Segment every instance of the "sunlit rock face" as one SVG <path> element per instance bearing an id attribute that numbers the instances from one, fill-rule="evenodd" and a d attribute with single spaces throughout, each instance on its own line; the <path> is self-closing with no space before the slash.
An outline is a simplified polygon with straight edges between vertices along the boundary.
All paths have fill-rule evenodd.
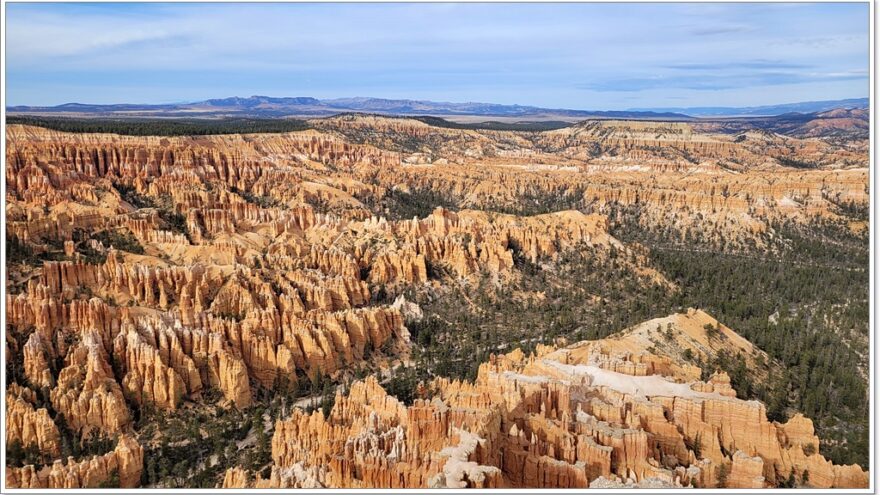
<path id="1" fill-rule="evenodd" d="M 272 441 L 273 468 L 270 480 L 237 468 L 226 472 L 224 487 L 348 486 L 353 487 L 546 487 L 550 488 L 691 486 L 704 487 L 762 488 L 776 486 L 789 472 L 807 473 L 814 488 L 867 487 L 868 473 L 857 466 L 835 466 L 815 452 L 806 456 L 802 445 L 818 443 L 809 420 L 799 415 L 782 424 L 767 420 L 763 403 L 737 399 L 725 374 L 716 374 L 708 383 L 694 379 L 700 372 L 668 356 L 630 346 L 635 328 L 604 340 L 583 342 L 562 348 L 542 347 L 527 357 L 519 351 L 496 356 L 482 365 L 475 383 L 436 379 L 423 390 L 423 396 L 408 407 L 386 394 L 373 377 L 353 384 L 347 394 L 339 393 L 328 417 L 319 411 L 307 415 L 296 410 L 288 419 L 279 420 Z M 693 311 L 668 317 L 674 339 L 705 339 L 704 321 L 715 321 L 703 312 Z M 727 328 L 730 338 L 745 342 Z"/>
<path id="2" fill-rule="evenodd" d="M 88 460 L 77 461 L 71 457 L 65 461 L 58 459 L 50 466 L 46 466 L 38 471 L 31 465 L 20 468 L 6 468 L 6 482 L 8 487 L 21 488 L 49 488 L 53 489 L 92 488 L 97 487 L 114 477 L 118 478 L 120 488 L 133 488 L 139 486 L 143 464 L 143 449 L 134 439 L 123 435 L 114 450 L 102 456 L 95 456 Z"/>
<path id="3" fill-rule="evenodd" d="M 623 243 L 612 234 L 610 206 L 640 208 L 642 223 L 688 232 L 699 227 L 710 241 L 765 243 L 772 221 L 838 217 L 837 204 L 867 201 L 867 160 L 858 147 L 763 133 L 727 134 L 679 123 L 593 121 L 542 133 L 441 129 L 414 120 L 373 117 L 337 117 L 314 122 L 314 129 L 294 133 L 184 137 L 145 137 L 66 133 L 15 125 L 6 128 L 7 231 L 33 258 L 7 268 L 7 353 L 17 371 L 6 395 L 6 440 L 37 451 L 47 463 L 6 468 L 7 487 L 93 488 L 117 479 L 121 487 L 139 487 L 144 463 L 138 420 L 147 408 L 170 415 L 199 405 L 246 411 L 283 387 L 348 376 L 364 368 L 373 374 L 339 391 L 328 415 L 295 408 L 272 425 L 272 465 L 257 473 L 239 465 L 224 472 L 217 484 L 224 487 L 305 488 L 684 486 L 767 487 L 807 470 L 812 487 L 866 487 L 868 475 L 858 466 L 834 466 L 819 454 L 811 420 L 799 415 L 782 425 L 767 420 L 763 404 L 737 399 L 728 377 L 720 372 L 701 382 L 701 369 L 651 341 L 666 339 L 704 361 L 723 348 L 742 353 L 750 365 L 767 355 L 704 312 L 691 311 L 644 323 L 606 339 L 492 356 L 471 383 L 437 378 L 422 384 L 416 402 L 407 406 L 385 392 L 380 380 L 412 352 L 407 316 L 419 312 L 403 299 L 391 304 L 386 293 L 451 290 L 487 278 L 499 287 L 520 276 L 523 262 L 551 264 L 574 252 L 623 266 L 646 282 L 674 286 L 648 264 L 643 246 Z M 115 447 L 96 456 L 64 457 L 63 435 L 114 437 Z M 438 202 L 416 216 L 392 199 L 434 192 Z M 725 336 L 724 342 L 706 337 L 707 324 Z M 815 166 L 800 170 L 785 165 L 795 159 Z"/>

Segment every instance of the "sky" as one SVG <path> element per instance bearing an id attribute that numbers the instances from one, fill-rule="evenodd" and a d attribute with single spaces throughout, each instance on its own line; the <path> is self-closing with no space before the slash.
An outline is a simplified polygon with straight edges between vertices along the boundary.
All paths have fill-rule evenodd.
<path id="1" fill-rule="evenodd" d="M 638 107 L 748 106 L 869 96 L 869 4 L 779 4 L 451 4 L 193 4 L 132 3 L 108 4 L 6 3 L 6 105 L 54 105 L 66 103 L 174 103 L 235 96 L 371 97 L 533 105 L 554 108 L 617 110 Z"/>

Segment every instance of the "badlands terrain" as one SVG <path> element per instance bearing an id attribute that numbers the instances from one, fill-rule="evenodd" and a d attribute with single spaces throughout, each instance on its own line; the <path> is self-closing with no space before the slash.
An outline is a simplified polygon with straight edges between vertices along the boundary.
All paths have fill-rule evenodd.
<path id="1" fill-rule="evenodd" d="M 588 120 L 549 130 L 492 130 L 434 120 L 350 114 L 311 120 L 293 132 L 183 136 L 146 136 L 60 131 L 12 124 L 6 130 L 6 486 L 38 488 L 119 487 L 731 487 L 867 487 L 868 481 L 868 167 L 867 112 L 834 109 L 816 117 L 770 124 Z"/>

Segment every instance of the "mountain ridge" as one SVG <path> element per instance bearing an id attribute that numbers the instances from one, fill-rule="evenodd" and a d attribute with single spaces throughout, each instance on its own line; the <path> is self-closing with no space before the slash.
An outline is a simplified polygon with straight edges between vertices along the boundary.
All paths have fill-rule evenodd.
<path id="1" fill-rule="evenodd" d="M 643 111 L 683 113 L 694 117 L 751 116 L 779 116 L 792 113 L 817 113 L 839 108 L 855 109 L 868 108 L 869 104 L 869 98 L 852 98 L 848 99 L 798 102 L 784 104 L 741 107 L 728 107 L 724 106 L 714 107 L 641 107 L 628 109 L 628 111 Z"/>
<path id="2" fill-rule="evenodd" d="M 548 108 L 528 105 L 475 102 L 452 102 L 410 99 L 395 99 L 368 97 L 348 97 L 321 99 L 306 96 L 280 97 L 254 95 L 249 97 L 216 98 L 186 103 L 148 104 L 125 103 L 117 104 L 93 104 L 73 102 L 52 106 L 33 106 L 25 105 L 7 106 L 7 112 L 34 115 L 68 113 L 108 116 L 209 117 L 234 116 L 267 117 L 306 116 L 316 117 L 348 112 L 361 112 L 408 116 L 420 115 L 458 117 L 468 116 L 518 118 L 611 118 L 685 120 L 712 117 L 763 117 L 797 113 L 804 114 L 822 112 L 838 108 L 855 109 L 868 108 L 869 98 L 798 102 L 785 104 L 743 107 L 640 107 L 623 110 L 584 110 L 561 108 Z"/>
<path id="3" fill-rule="evenodd" d="M 311 97 L 275 97 L 255 95 L 248 97 L 231 97 L 176 104 L 96 104 L 70 103 L 54 106 L 29 106 L 23 105 L 6 107 L 9 113 L 42 115 L 47 114 L 72 113 L 89 115 L 141 117 L 145 116 L 162 117 L 210 117 L 233 116 L 268 117 L 306 116 L 311 117 L 327 116 L 348 112 L 359 112 L 400 115 L 466 116 L 528 118 L 566 117 L 574 119 L 593 118 L 636 118 L 678 120 L 688 120 L 690 116 L 668 112 L 614 111 L 599 111 L 545 108 L 536 106 L 510 105 L 475 102 L 457 103 L 422 100 L 361 97 L 326 99 L 322 100 Z"/>

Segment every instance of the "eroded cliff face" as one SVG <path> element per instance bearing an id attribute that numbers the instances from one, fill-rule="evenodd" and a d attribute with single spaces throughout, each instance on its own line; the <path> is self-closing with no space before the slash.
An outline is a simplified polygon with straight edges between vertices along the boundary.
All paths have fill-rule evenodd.
<path id="1" fill-rule="evenodd" d="M 269 223 L 276 235 L 294 225 L 307 229 L 322 215 L 296 209 L 305 202 L 348 218 L 364 220 L 375 214 L 385 198 L 427 190 L 464 208 L 509 210 L 565 206 L 602 212 L 609 204 L 645 207 L 647 223 L 681 229 L 721 230 L 729 237 L 753 238 L 768 229 L 768 219 L 807 219 L 817 215 L 836 217 L 837 204 L 866 202 L 867 162 L 864 150 L 817 139 L 798 139 L 757 131 L 736 136 L 703 132 L 686 123 L 597 121 L 545 133 L 524 133 L 443 129 L 412 120 L 375 117 L 342 117 L 315 122 L 323 130 L 273 135 L 167 138 L 69 134 L 15 125 L 9 128 L 7 182 L 14 195 L 49 206 L 56 215 L 47 216 L 33 208 L 10 208 L 10 232 L 23 239 L 51 236 L 68 237 L 74 229 L 123 224 L 141 237 L 166 245 L 187 245 L 187 237 L 168 229 L 167 215 L 130 218 L 130 206 L 106 186 L 119 182 L 183 215 L 188 237 L 197 244 L 231 236 L 252 224 Z M 409 142 L 419 143 L 427 151 L 407 152 Z M 204 182 L 222 184 L 221 190 L 205 191 Z"/>
<path id="2" fill-rule="evenodd" d="M 839 204 L 867 204 L 866 177 L 867 165 L 864 142 L 792 138 L 760 130 L 724 135 L 708 127 L 686 123 L 618 121 L 590 121 L 553 131 L 533 133 L 444 129 L 405 119 L 345 116 L 317 121 L 315 125 L 358 142 L 368 142 L 400 153 L 400 166 L 376 171 L 366 177 L 394 191 L 417 192 L 429 191 L 468 208 L 514 210 L 577 208 L 606 213 L 613 207 L 639 208 L 644 227 L 706 233 L 707 239 L 729 244 L 735 241 L 760 243 L 773 221 L 788 219 L 804 221 L 818 215 L 837 219 Z"/>
<path id="3" fill-rule="evenodd" d="M 38 450 L 52 465 L 6 467 L 9 487 L 94 487 L 117 476 L 123 486 L 137 486 L 144 459 L 137 424 L 145 410 L 170 415 L 196 405 L 246 411 L 274 391 L 389 369 L 406 360 L 411 350 L 408 322 L 419 309 L 388 297 L 410 290 L 436 294 L 486 282 L 498 288 L 523 276 L 523 266 L 554 263 L 572 253 L 614 265 L 642 283 L 675 288 L 648 263 L 645 249 L 612 236 L 614 209 L 641 208 L 640 221 L 686 232 L 697 228 L 719 237 L 763 243 L 777 220 L 804 222 L 814 217 L 837 218 L 840 205 L 867 202 L 867 171 L 859 153 L 825 141 L 750 134 L 743 138 L 700 132 L 687 125 L 605 122 L 544 133 L 444 130 L 406 119 L 342 117 L 325 121 L 315 130 L 282 134 L 162 138 L 65 133 L 24 126 L 7 127 L 7 228 L 22 256 L 8 271 L 6 304 L 8 353 L 17 373 L 6 397 L 7 439 Z M 387 395 L 375 379 L 366 379 L 338 395 L 330 416 L 297 410 L 274 426 L 271 468 L 259 475 L 239 466 L 224 472 L 224 486 L 273 487 L 407 487 L 588 486 L 592 483 L 674 483 L 716 486 L 719 467 L 735 486 L 772 485 L 792 470 L 807 471 L 814 486 L 859 486 L 865 474 L 857 467 L 832 466 L 807 445 L 818 444 L 808 419 L 796 418 L 784 426 L 766 421 L 762 406 L 737 400 L 724 374 L 699 383 L 700 369 L 670 350 L 681 346 L 702 358 L 731 343 L 751 361 L 762 353 L 721 325 L 725 343 L 701 333 L 712 317 L 697 312 L 652 322 L 611 339 L 525 356 L 513 353 L 485 363 L 474 383 L 435 380 L 423 387 L 423 397 L 410 407 Z M 609 373 L 648 381 L 669 377 L 691 385 L 649 398 L 640 384 L 626 390 L 594 383 Z M 89 458 L 63 458 L 63 436 L 120 438 L 115 450 Z M 673 341 L 648 353 L 652 341 L 671 324 Z M 786 168 L 785 159 L 816 164 L 815 170 Z M 583 304 L 602 304 L 601 298 L 588 296 Z"/>
<path id="4" fill-rule="evenodd" d="M 237 468 L 226 471 L 225 487 L 347 486 L 352 487 L 528 487 L 569 488 L 595 486 L 675 486 L 761 488 L 776 486 L 792 473 L 818 488 L 867 487 L 868 474 L 857 466 L 836 466 L 823 458 L 814 447 L 818 444 L 810 420 L 798 414 L 784 424 L 768 421 L 763 403 L 737 399 L 726 375 L 716 374 L 709 382 L 699 382 L 699 368 L 681 366 L 669 357 L 619 345 L 638 328 L 604 340 L 584 342 L 556 349 L 542 346 L 529 357 L 518 351 L 496 356 L 482 366 L 474 383 L 435 379 L 410 407 L 387 395 L 374 377 L 353 384 L 347 394 L 338 393 L 331 414 L 296 412 L 276 424 L 272 445 L 273 466 L 270 480 Z M 710 317 L 694 310 L 670 317 L 676 324 L 670 330 L 675 339 L 700 339 L 692 327 Z M 742 339 L 726 329 L 731 339 Z"/>
<path id="5" fill-rule="evenodd" d="M 567 211 L 528 217 L 438 208 L 427 217 L 396 221 L 347 210 L 322 215 L 307 203 L 310 189 L 331 203 L 347 196 L 362 210 L 364 205 L 353 197 L 373 194 L 382 187 L 356 183 L 357 169 L 395 166 L 396 154 L 311 132 L 273 136 L 158 139 L 59 133 L 32 128 L 9 128 L 10 233 L 23 242 L 42 247 L 62 240 L 67 260 L 46 262 L 21 282 L 21 292 L 7 298 L 7 313 L 17 330 L 28 333 L 24 353 L 25 374 L 33 386 L 52 388 L 52 401 L 76 429 L 118 433 L 131 415 L 125 402 L 173 410 L 205 389 L 218 389 L 239 408 L 252 403 L 251 382 L 270 388 L 279 380 L 296 381 L 299 375 L 333 374 L 384 348 L 390 354 L 406 350 L 408 334 L 398 310 L 375 301 L 377 293 L 387 287 L 430 283 L 438 266 L 459 278 L 475 277 L 486 271 L 503 278 L 515 274 L 514 254 L 536 261 L 572 249 L 592 249 L 601 257 L 613 248 L 625 252 L 629 249 L 609 235 L 606 217 Z M 331 163 L 352 173 L 344 184 L 332 173 L 315 182 Z M 38 208 L 50 209 L 38 222 Z"/>
<path id="6" fill-rule="evenodd" d="M 78 461 L 71 457 L 64 461 L 59 459 L 37 471 L 32 464 L 21 468 L 6 467 L 6 483 L 9 488 L 48 489 L 67 489 L 113 487 L 105 484 L 117 478 L 119 488 L 133 488 L 139 486 L 143 463 L 143 448 L 133 439 L 127 436 L 121 436 L 114 450 L 102 456 L 94 456 L 89 459 Z"/>
<path id="7" fill-rule="evenodd" d="M 381 362 L 407 353 L 409 335 L 400 311 L 379 296 L 387 288 L 438 283 L 438 270 L 464 280 L 488 272 L 501 279 L 515 275 L 514 254 L 534 260 L 554 257 L 573 248 L 594 250 L 597 256 L 628 249 L 609 235 L 606 218 L 572 211 L 529 217 L 437 209 L 427 217 L 393 221 L 368 214 L 360 200 L 382 193 L 383 187 L 357 181 L 357 173 L 399 165 L 399 155 L 314 132 L 279 136 L 153 139 L 55 133 L 34 128 L 10 127 L 7 176 L 10 180 L 8 218 L 11 236 L 35 252 L 49 252 L 58 243 L 64 248 L 57 259 L 19 267 L 5 305 L 16 358 L 21 360 L 22 385 L 47 392 L 50 409 L 38 408 L 19 398 L 7 398 L 9 438 L 51 457 L 60 456 L 57 421 L 82 438 L 128 434 L 144 410 L 174 411 L 213 390 L 221 393 L 221 407 L 249 408 L 254 402 L 254 392 L 334 375 L 373 359 Z M 63 482 L 23 470 L 15 483 L 49 487 Z M 88 477 L 77 467 L 77 481 L 63 481 L 64 486 L 90 486 L 108 470 L 93 466 Z M 292 484 L 293 470 L 277 471 L 267 483 Z M 333 204 L 334 214 L 320 213 L 309 201 Z M 63 466 L 77 466 L 87 461 L 70 459 Z M 350 173 L 346 178 L 330 171 L 330 167 Z"/>
<path id="8" fill-rule="evenodd" d="M 7 444 L 17 443 L 23 448 L 35 447 L 40 453 L 50 456 L 57 456 L 60 452 L 60 438 L 57 426 L 49 415 L 46 408 L 35 408 L 36 396 L 33 391 L 19 386 L 14 383 L 7 388 L 5 425 L 6 431 Z"/>
<path id="9" fill-rule="evenodd" d="M 718 168 L 767 167 L 785 163 L 785 158 L 799 158 L 824 167 L 865 166 L 859 139 L 849 146 L 830 140 L 793 138 L 745 126 L 736 133 L 727 132 L 723 124 L 705 123 L 598 120 L 589 120 L 556 130 L 544 132 L 522 132 L 454 129 L 433 126 L 417 120 L 376 116 L 346 115 L 311 121 L 320 130 L 341 134 L 353 142 L 366 142 L 382 148 L 401 152 L 404 163 L 421 164 L 442 160 L 461 163 L 470 160 L 489 158 L 526 159 L 535 164 L 585 165 L 594 170 L 606 168 L 611 169 L 651 170 L 669 172 L 688 170 L 709 170 Z M 832 125 L 835 119 L 846 119 L 843 115 L 829 114 L 825 118 L 814 121 L 813 126 Z M 852 122 L 841 120 L 837 125 L 844 127 Z"/>

